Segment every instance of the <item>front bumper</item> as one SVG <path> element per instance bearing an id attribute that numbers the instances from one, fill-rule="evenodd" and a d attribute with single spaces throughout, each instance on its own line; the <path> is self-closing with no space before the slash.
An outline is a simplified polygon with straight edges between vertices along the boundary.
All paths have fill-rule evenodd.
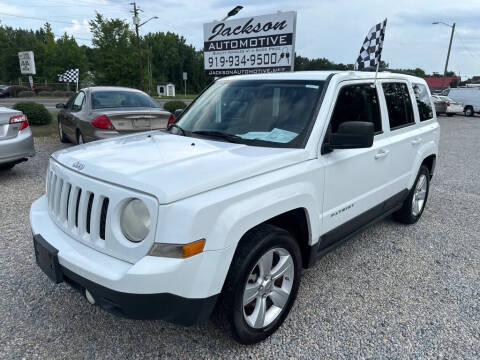
<path id="1" fill-rule="evenodd" d="M 223 262 L 226 257 L 224 251 L 206 251 L 187 259 L 176 259 L 145 256 L 134 265 L 102 253 L 71 238 L 56 226 L 48 213 L 46 199 L 42 197 L 33 203 L 30 212 L 30 220 L 34 237 L 40 237 L 58 251 L 58 261 L 63 280 L 80 289 L 88 289 L 98 304 L 107 310 L 133 318 L 160 318 L 184 325 L 189 325 L 207 319 L 214 307 L 223 282 L 217 285 L 218 269 L 224 267 Z"/>
<path id="2" fill-rule="evenodd" d="M 29 126 L 27 128 L 19 132 L 17 136 L 10 139 L 0 140 L 0 164 L 22 161 L 21 160 L 28 157 L 33 157 L 35 154 L 33 136 Z"/>

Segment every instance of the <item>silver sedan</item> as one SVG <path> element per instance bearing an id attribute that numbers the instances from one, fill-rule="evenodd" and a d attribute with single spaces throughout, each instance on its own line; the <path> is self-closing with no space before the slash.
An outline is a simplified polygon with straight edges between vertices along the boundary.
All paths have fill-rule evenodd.
<path id="1" fill-rule="evenodd" d="M 35 154 L 33 138 L 26 116 L 20 111 L 15 110 L 3 107 L 0 107 L 0 170 L 5 170 L 11 168 L 18 163 L 25 161 L 30 157 L 33 157 Z"/>
<path id="2" fill-rule="evenodd" d="M 91 141 L 108 138 L 129 133 L 150 130 L 165 129 L 174 116 L 160 107 L 157 102 L 145 93 L 135 89 L 119 87 L 98 86 L 82 89 L 68 100 L 67 104 L 56 104 L 60 111 L 58 115 L 58 131 L 61 142 L 73 142 L 79 144 Z"/>

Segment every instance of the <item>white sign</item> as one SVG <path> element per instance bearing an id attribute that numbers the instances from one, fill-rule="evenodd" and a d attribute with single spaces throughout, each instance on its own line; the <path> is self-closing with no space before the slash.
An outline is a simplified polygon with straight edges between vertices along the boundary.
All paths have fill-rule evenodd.
<path id="1" fill-rule="evenodd" d="M 188 77 L 187 72 L 183 72 L 183 80 L 187 80 Z"/>
<path id="2" fill-rule="evenodd" d="M 242 74 L 289 71 L 293 71 L 294 59 L 296 20 L 296 12 L 292 11 L 266 15 L 204 24 L 204 66 L 207 76 L 224 76 Z"/>
<path id="3" fill-rule="evenodd" d="M 24 52 L 20 52 L 18 53 L 20 65 L 21 74 L 31 75 L 35 75 L 36 71 L 33 51 L 26 51 Z"/>

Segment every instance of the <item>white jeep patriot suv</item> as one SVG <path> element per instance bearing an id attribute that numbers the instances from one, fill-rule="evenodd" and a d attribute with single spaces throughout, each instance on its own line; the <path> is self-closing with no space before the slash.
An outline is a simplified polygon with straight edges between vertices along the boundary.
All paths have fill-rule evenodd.
<path id="1" fill-rule="evenodd" d="M 167 130 L 139 133 L 60 150 L 52 155 L 47 173 L 46 194 L 32 204 L 30 216 L 37 264 L 56 283 L 65 281 L 85 292 L 88 301 L 113 312 L 134 318 L 159 318 L 186 325 L 207 319 L 216 306 L 230 323 L 234 338 L 243 343 L 252 343 L 265 339 L 281 325 L 290 311 L 300 284 L 301 269 L 312 266 L 314 261 L 369 225 L 391 214 L 401 223 L 412 224 L 419 219 L 425 207 L 437 155 L 440 130 L 425 81 L 421 78 L 381 72 L 375 82 L 373 72 L 294 72 L 230 77 L 215 81 L 187 108 Z"/>

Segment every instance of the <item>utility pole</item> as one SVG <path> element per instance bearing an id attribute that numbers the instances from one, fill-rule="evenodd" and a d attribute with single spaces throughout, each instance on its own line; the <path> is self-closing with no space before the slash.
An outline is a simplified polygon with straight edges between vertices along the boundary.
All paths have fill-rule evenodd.
<path id="1" fill-rule="evenodd" d="M 434 22 L 431 24 L 440 24 L 445 25 L 451 28 L 451 34 L 450 38 L 449 45 L 444 72 L 442 80 L 442 89 L 444 88 L 445 84 L 445 80 L 447 72 L 449 60 L 450 53 L 453 40 L 454 33 L 456 24 L 454 23 L 451 25 L 447 24 L 443 22 Z"/>
<path id="2" fill-rule="evenodd" d="M 143 92 L 144 89 L 144 85 L 143 70 L 141 54 L 140 42 L 139 31 L 139 19 L 138 14 L 140 10 L 137 6 L 135 2 L 134 2 L 130 4 L 133 5 L 133 15 L 134 13 L 133 21 L 135 28 L 137 41 L 138 53 L 138 59 L 140 78 L 140 87 Z"/>

